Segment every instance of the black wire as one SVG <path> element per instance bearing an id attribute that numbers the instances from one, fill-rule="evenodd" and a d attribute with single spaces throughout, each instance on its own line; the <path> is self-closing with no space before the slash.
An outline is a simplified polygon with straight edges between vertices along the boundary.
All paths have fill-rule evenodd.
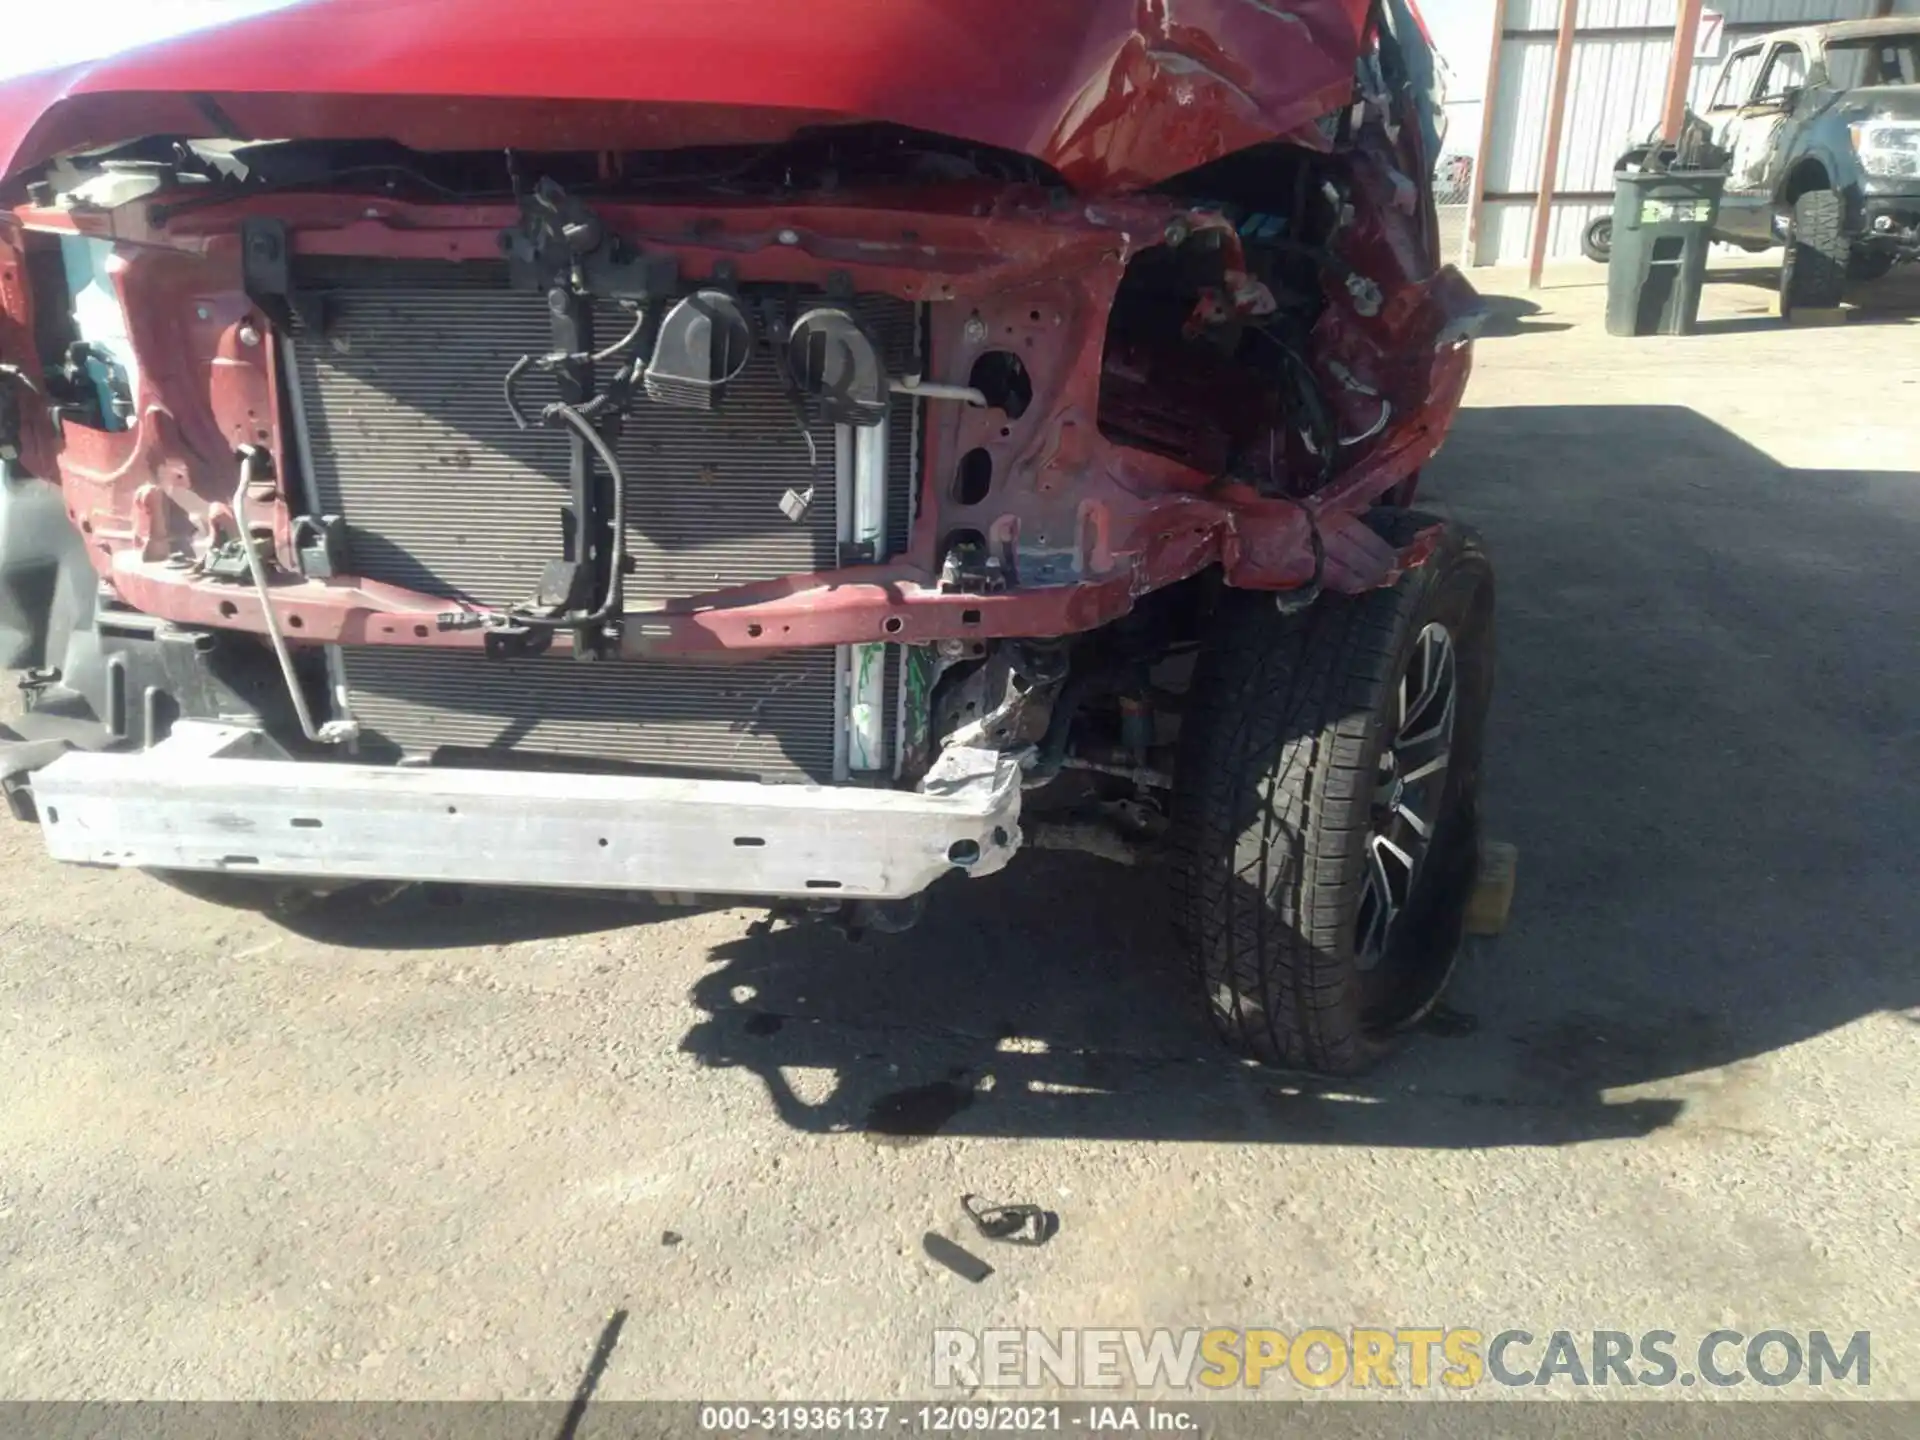
<path id="1" fill-rule="evenodd" d="M 586 363 L 598 365 L 610 360 L 638 341 L 647 322 L 648 313 L 645 307 L 633 302 L 621 302 L 634 312 L 635 318 L 632 327 L 620 340 L 586 358 Z"/>
<path id="2" fill-rule="evenodd" d="M 810 466 L 807 493 L 809 505 L 818 486 L 820 469 L 818 444 L 812 432 L 806 394 L 792 370 L 790 353 L 787 345 L 776 339 L 771 341 L 771 348 L 796 425 L 809 450 Z M 799 294 L 797 285 L 789 285 L 787 292 L 787 311 L 781 318 L 781 329 L 789 328 L 799 317 Z"/>
<path id="3" fill-rule="evenodd" d="M 1338 443 L 1338 432 L 1311 366 L 1299 352 L 1268 329 L 1254 327 L 1252 333 L 1263 337 L 1277 348 L 1286 361 L 1296 395 L 1308 413 L 1308 420 L 1315 433 L 1322 484 L 1332 478 Z"/>
<path id="4" fill-rule="evenodd" d="M 445 199 L 461 201 L 480 201 L 512 197 L 513 192 L 496 190 L 463 190 L 446 185 L 409 166 L 395 162 L 350 166 L 309 178 L 233 188 L 222 187 L 176 201 L 156 203 L 152 208 L 156 223 L 162 223 L 176 215 L 214 205 L 265 195 L 289 193 L 325 186 L 343 178 L 369 174 L 405 175 Z"/>
<path id="5" fill-rule="evenodd" d="M 648 322 L 649 311 L 635 302 L 620 302 L 635 313 L 634 323 L 626 334 L 613 344 L 597 352 L 558 352 L 542 355 L 526 354 L 518 358 L 505 374 L 502 384 L 502 398 L 518 428 L 524 431 L 530 427 L 517 401 L 517 386 L 528 369 L 537 369 L 544 373 L 568 364 L 600 365 L 612 359 L 639 341 Z M 586 418 L 596 417 L 611 404 L 614 390 L 631 385 L 638 359 L 634 365 L 622 367 L 608 391 L 595 396 L 578 407 L 578 412 Z"/>

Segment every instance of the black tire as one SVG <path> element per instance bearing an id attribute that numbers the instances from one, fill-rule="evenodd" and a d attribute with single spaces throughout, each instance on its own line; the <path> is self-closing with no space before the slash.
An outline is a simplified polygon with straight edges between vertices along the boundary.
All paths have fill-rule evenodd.
<path id="1" fill-rule="evenodd" d="M 1612 216 L 1606 215 L 1593 220 L 1581 234 L 1581 252 L 1590 260 L 1603 265 L 1610 262 L 1611 244 Z"/>
<path id="2" fill-rule="evenodd" d="M 1857 283 L 1870 283 L 1881 279 L 1891 271 L 1895 262 L 1895 256 L 1892 252 L 1883 250 L 1855 250 L 1848 256 L 1847 279 Z"/>
<path id="3" fill-rule="evenodd" d="M 1780 312 L 1785 318 L 1798 308 L 1830 308 L 1839 306 L 1847 276 L 1850 245 L 1844 227 L 1845 201 L 1837 191 L 1809 190 L 1795 199 L 1780 278 Z"/>
<path id="4" fill-rule="evenodd" d="M 1282 615 L 1270 594 L 1227 591 L 1201 647 L 1182 735 L 1174 802 L 1175 913 L 1213 1022 L 1229 1045 L 1265 1063 L 1337 1074 L 1352 1074 L 1375 1064 L 1437 1000 L 1451 971 L 1477 866 L 1479 764 L 1493 669 L 1493 572 L 1472 531 L 1410 512 L 1386 512 L 1377 527 L 1400 545 L 1430 525 L 1444 525 L 1432 557 L 1392 586 L 1354 597 L 1326 595 L 1302 615 Z M 1427 815 L 1431 837 L 1384 944 L 1363 955 L 1359 929 L 1369 890 L 1377 794 L 1390 748 L 1390 714 L 1425 632 L 1437 624 L 1453 636 L 1456 684 L 1450 758 Z"/>

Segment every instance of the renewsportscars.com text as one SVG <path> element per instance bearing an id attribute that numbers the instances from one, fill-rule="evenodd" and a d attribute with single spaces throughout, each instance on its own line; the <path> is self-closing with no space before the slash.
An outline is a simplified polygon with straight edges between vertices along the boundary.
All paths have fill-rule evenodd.
<path id="1" fill-rule="evenodd" d="M 1366 1389 L 1587 1388 L 1870 1386 L 1872 1377 L 1870 1332 L 1714 1330 L 1694 1340 L 1663 1329 L 1643 1332 L 1443 1328 L 1308 1328 L 1291 1334 L 1272 1328 L 1172 1330 L 1105 1329 L 934 1331 L 931 1376 L 935 1387 L 1195 1389 L 1214 1392 L 1292 1387 L 1309 1390 Z"/>

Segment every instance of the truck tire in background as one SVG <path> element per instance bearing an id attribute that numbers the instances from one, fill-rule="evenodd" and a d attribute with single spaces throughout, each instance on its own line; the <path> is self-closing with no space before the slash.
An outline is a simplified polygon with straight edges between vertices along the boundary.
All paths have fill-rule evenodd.
<path id="1" fill-rule="evenodd" d="M 1780 313 L 1789 318 L 1795 308 L 1830 308 L 1839 306 L 1847 277 L 1850 245 L 1844 229 L 1844 198 L 1836 191 L 1817 189 L 1807 191 L 1795 198 L 1780 279 Z"/>
<path id="2" fill-rule="evenodd" d="M 1268 593 L 1227 591 L 1199 657 L 1183 725 L 1174 802 L 1175 913 L 1212 1021 L 1229 1045 L 1265 1063 L 1347 1075 L 1370 1067 L 1437 999 L 1451 971 L 1477 866 L 1479 764 L 1493 671 L 1493 574 L 1477 536 L 1449 522 L 1405 511 L 1379 513 L 1377 529 L 1399 545 L 1436 523 L 1445 527 L 1432 557 L 1392 586 L 1357 596 L 1326 595 L 1302 614 L 1284 614 Z"/>
<path id="3" fill-rule="evenodd" d="M 1600 264 L 1608 264 L 1611 252 L 1613 217 L 1609 214 L 1596 218 L 1583 230 L 1581 238 L 1581 249 L 1586 258 Z"/>

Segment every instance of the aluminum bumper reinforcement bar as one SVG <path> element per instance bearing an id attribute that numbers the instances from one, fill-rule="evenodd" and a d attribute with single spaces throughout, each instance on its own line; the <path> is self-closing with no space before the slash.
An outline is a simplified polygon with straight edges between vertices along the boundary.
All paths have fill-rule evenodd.
<path id="1" fill-rule="evenodd" d="M 885 899 L 911 897 L 954 868 L 979 876 L 1002 868 L 1019 847 L 1020 770 L 1008 754 L 974 750 L 946 752 L 919 792 L 657 777 L 354 764 L 246 757 L 262 746 L 259 732 L 242 726 L 183 721 L 165 742 L 143 753 L 67 753 L 33 774 L 33 795 L 49 851 L 58 860 L 103 865 L 350 879 L 406 880 L 793 897 Z"/>

